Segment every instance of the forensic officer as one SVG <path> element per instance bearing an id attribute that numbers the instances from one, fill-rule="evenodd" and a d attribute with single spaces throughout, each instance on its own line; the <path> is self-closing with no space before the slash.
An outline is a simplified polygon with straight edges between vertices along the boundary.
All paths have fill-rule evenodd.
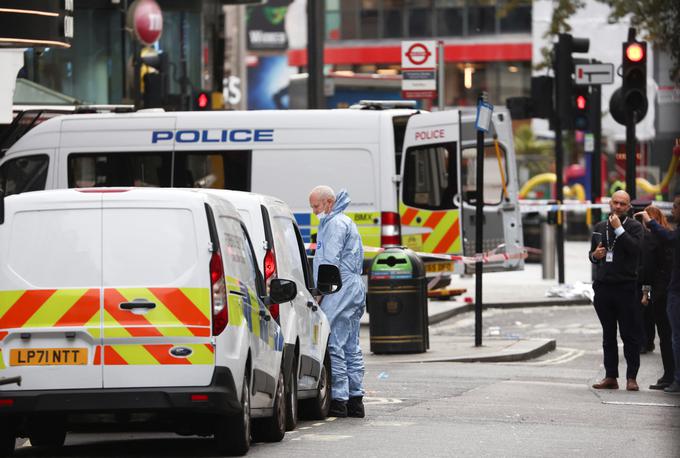
<path id="1" fill-rule="evenodd" d="M 310 192 L 309 199 L 311 208 L 320 220 L 317 239 L 317 245 L 313 263 L 315 281 L 318 274 L 318 266 L 322 264 L 333 264 L 339 268 L 342 280 L 342 289 L 335 294 L 323 297 L 321 307 L 329 320 L 331 331 L 329 342 L 332 372 L 332 399 L 329 415 L 337 417 L 354 417 L 363 418 L 365 414 L 362 400 L 364 393 L 363 385 L 364 363 L 359 343 L 360 320 L 365 308 L 365 288 L 361 277 L 363 264 L 363 252 L 362 241 L 355 223 L 347 216 L 342 213 L 348 206 L 351 201 L 346 191 L 342 189 L 336 197 L 332 189 L 327 186 L 317 186 Z"/>
<path id="2" fill-rule="evenodd" d="M 589 255 L 590 261 L 596 265 L 596 277 L 593 283 L 595 309 L 603 329 L 603 345 L 605 378 L 592 386 L 596 389 L 618 389 L 618 362 L 617 323 L 624 346 L 624 354 L 627 364 L 626 376 L 627 380 L 626 389 L 630 391 L 639 391 L 636 379 L 640 363 L 640 345 L 641 315 L 636 293 L 637 269 L 644 229 L 641 224 L 627 215 L 631 206 L 630 197 L 625 191 L 617 191 L 612 196 L 610 202 L 610 214 L 607 220 L 595 224 Z"/>

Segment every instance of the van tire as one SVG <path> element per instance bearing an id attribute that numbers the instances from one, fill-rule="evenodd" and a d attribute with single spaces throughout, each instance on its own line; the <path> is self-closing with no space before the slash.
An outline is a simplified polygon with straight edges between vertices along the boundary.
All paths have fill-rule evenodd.
<path id="1" fill-rule="evenodd" d="M 281 369 L 278 376 L 276 391 L 275 390 L 273 409 L 271 417 L 257 419 L 253 421 L 253 429 L 252 433 L 254 442 L 280 442 L 285 435 L 286 429 L 286 405 L 285 386 L 283 370 Z"/>
<path id="2" fill-rule="evenodd" d="M 286 392 L 286 430 L 289 431 L 296 429 L 298 418 L 298 356 L 296 352 L 294 356 L 290 374 L 288 374 L 285 392 Z"/>
<path id="3" fill-rule="evenodd" d="M 327 349 L 324 359 L 324 362 L 321 368 L 317 390 L 317 394 L 314 398 L 302 400 L 300 404 L 300 414 L 302 418 L 313 420 L 322 420 L 326 418 L 330 409 L 331 397 L 331 364 L 330 355 Z"/>
<path id="4" fill-rule="evenodd" d="M 63 425 L 66 419 L 62 417 L 49 416 L 32 420 L 29 425 L 28 437 L 32 446 L 54 448 L 63 447 L 67 433 L 65 428 L 57 425 Z"/>
<path id="5" fill-rule="evenodd" d="M 0 457 L 8 457 L 12 456 L 15 448 L 16 439 L 15 435 L 14 428 L 3 423 L 0 426 Z"/>
<path id="6" fill-rule="evenodd" d="M 218 451 L 221 455 L 234 456 L 243 456 L 248 452 L 251 442 L 251 407 L 249 367 L 246 367 L 243 379 L 241 398 L 241 414 L 234 416 L 223 416 L 218 419 L 214 438 L 216 442 Z"/>

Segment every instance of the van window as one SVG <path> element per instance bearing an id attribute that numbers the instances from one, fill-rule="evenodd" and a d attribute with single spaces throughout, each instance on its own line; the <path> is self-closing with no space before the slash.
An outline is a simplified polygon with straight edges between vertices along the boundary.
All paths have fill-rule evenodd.
<path id="1" fill-rule="evenodd" d="M 189 209 L 169 208 L 106 208 L 103 217 L 103 252 L 104 286 L 115 286 L 119 285 L 144 287 L 177 284 L 181 277 L 187 278 L 197 266 L 198 254 L 198 245 L 193 213 Z"/>
<path id="2" fill-rule="evenodd" d="M 224 257 L 226 274 L 236 278 L 243 282 L 255 292 L 260 291 L 258 284 L 257 267 L 248 239 L 243 230 L 239 221 L 231 217 L 225 216 L 220 216 L 220 228 L 222 231 L 219 235 Z"/>
<path id="3" fill-rule="evenodd" d="M 244 191 L 250 191 L 251 151 L 196 152 L 181 152 L 176 152 L 175 166 L 174 187 L 225 189 Z"/>
<path id="4" fill-rule="evenodd" d="M 406 205 L 418 208 L 438 210 L 458 208 L 452 203 L 458 188 L 456 152 L 455 144 L 436 145 L 414 148 L 410 148 L 406 153 L 403 183 L 403 200 Z"/>
<path id="5" fill-rule="evenodd" d="M 101 284 L 101 208 L 91 209 L 66 209 L 17 212 L 11 225 L 9 251 L 6 262 L 8 268 L 34 288 L 98 288 Z"/>
<path id="6" fill-rule="evenodd" d="M 171 161 L 172 156 L 171 152 L 163 153 L 129 153 L 114 152 L 110 153 L 99 153 L 69 154 L 68 159 L 68 188 L 95 187 L 115 187 L 126 186 L 149 187 L 170 187 Z"/>
<path id="7" fill-rule="evenodd" d="M 48 169 L 49 159 L 48 155 L 33 155 L 31 156 L 24 156 L 6 161 L 0 168 L 0 189 L 4 190 L 6 196 L 26 192 L 44 190 L 46 183 Z"/>
<path id="8" fill-rule="evenodd" d="M 298 284 L 306 284 L 306 281 L 294 226 L 288 218 L 277 217 L 272 220 L 274 240 L 276 251 L 277 266 L 279 277 L 295 279 Z"/>
<path id="9" fill-rule="evenodd" d="M 494 145 L 486 145 L 484 151 L 484 200 L 485 204 L 496 205 L 502 202 L 503 191 L 501 171 L 495 149 Z M 477 172 L 476 168 L 477 158 L 476 147 L 462 149 L 462 166 L 461 170 L 463 198 L 469 203 L 474 204 L 477 186 L 476 183 L 476 176 Z M 501 156 L 501 165 L 507 186 L 508 177 L 505 150 L 499 144 L 499 149 Z"/>

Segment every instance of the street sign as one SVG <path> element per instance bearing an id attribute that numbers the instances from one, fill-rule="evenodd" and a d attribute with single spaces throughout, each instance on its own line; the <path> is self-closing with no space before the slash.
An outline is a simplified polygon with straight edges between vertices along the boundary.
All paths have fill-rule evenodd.
<path id="1" fill-rule="evenodd" d="M 614 65 L 610 63 L 603 64 L 577 64 L 575 67 L 575 83 L 578 85 L 593 85 L 612 84 L 614 81 Z"/>
<path id="2" fill-rule="evenodd" d="M 436 69 L 437 47 L 435 41 L 402 41 L 402 48 L 401 56 L 402 68 L 402 98 L 436 98 Z"/>

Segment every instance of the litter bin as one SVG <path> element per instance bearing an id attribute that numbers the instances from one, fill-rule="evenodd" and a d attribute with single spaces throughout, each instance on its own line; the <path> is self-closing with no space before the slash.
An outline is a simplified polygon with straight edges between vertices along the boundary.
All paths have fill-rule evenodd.
<path id="1" fill-rule="evenodd" d="M 391 247 L 376 256 L 371 265 L 368 278 L 367 305 L 370 318 L 370 350 L 374 353 L 421 353 L 427 351 L 429 344 L 427 284 L 424 264 L 413 251 L 400 247 Z"/>

